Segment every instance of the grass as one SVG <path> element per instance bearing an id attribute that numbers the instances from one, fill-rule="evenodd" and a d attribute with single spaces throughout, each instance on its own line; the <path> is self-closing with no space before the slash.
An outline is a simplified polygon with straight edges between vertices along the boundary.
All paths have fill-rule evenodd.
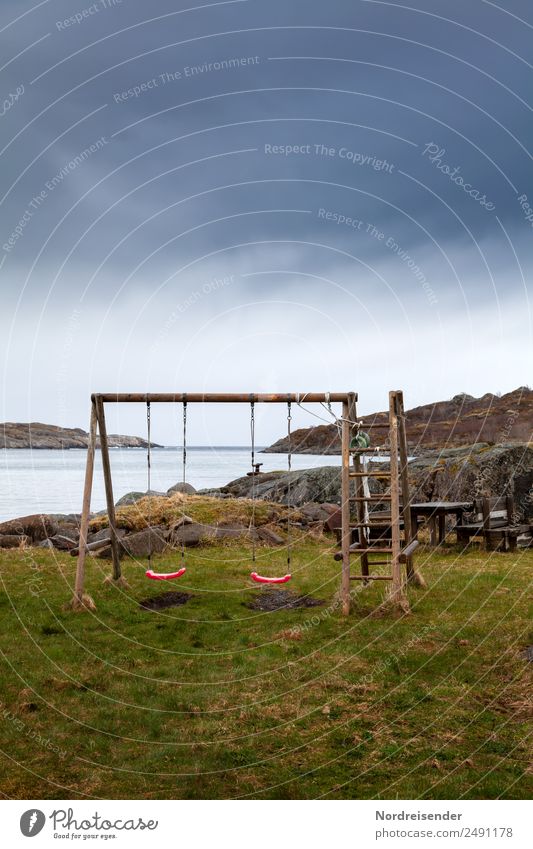
<path id="1" fill-rule="evenodd" d="M 1 743 L 0 788 L 10 798 L 498 798 L 529 798 L 532 792 L 531 747 L 531 668 L 522 651 L 532 643 L 530 595 L 533 551 L 489 556 L 475 549 L 465 555 L 450 547 L 437 552 L 422 551 L 417 561 L 428 583 L 428 590 L 410 590 L 413 615 L 400 618 L 371 616 L 384 590 L 376 585 L 355 594 L 352 616 L 343 619 L 337 606 L 338 564 L 331 559 L 330 542 L 326 538 L 299 542 L 293 557 L 291 590 L 324 600 L 324 607 L 262 613 L 245 606 L 262 590 L 249 584 L 250 553 L 239 547 L 210 547 L 187 552 L 188 574 L 170 587 L 144 579 L 145 562 L 124 561 L 130 591 L 102 587 L 110 564 L 93 558 L 87 562 L 87 589 L 98 604 L 96 613 L 66 613 L 61 607 L 71 596 L 76 561 L 66 554 L 36 549 L 0 552 Z M 154 613 L 139 609 L 139 601 L 170 589 L 191 592 L 187 605 Z M 261 548 L 258 571 L 285 572 L 284 551 Z M 171 569 L 180 562 L 178 553 L 156 559 L 156 569 Z"/>

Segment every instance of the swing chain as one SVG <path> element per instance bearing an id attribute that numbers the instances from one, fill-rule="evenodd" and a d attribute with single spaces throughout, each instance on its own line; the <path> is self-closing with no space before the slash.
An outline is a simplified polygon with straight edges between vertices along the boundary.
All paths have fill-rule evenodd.
<path id="1" fill-rule="evenodd" d="M 252 562 L 255 563 L 256 559 L 255 530 L 255 403 L 251 395 L 250 406 L 250 421 L 251 443 L 251 461 L 252 483 L 252 505 L 251 528 L 250 527 L 252 538 Z"/>
<path id="2" fill-rule="evenodd" d="M 184 486 L 186 482 L 187 445 L 187 398 L 185 394 L 183 397 L 183 417 L 182 462 L 182 481 Z M 185 558 L 185 537 L 182 526 L 181 535 L 181 561 L 183 567 Z M 182 507 L 182 517 L 186 516 Z M 185 496 L 185 486 L 183 487 L 183 496 Z"/>
<path id="3" fill-rule="evenodd" d="M 292 414 L 292 408 L 291 401 L 288 399 L 287 406 L 287 415 L 288 453 L 287 465 L 288 469 L 288 478 L 287 501 L 288 506 L 287 521 L 287 565 L 290 572 L 291 560 L 291 512 L 291 503 L 292 499 L 291 486 L 292 458 L 291 430 Z"/>
<path id="4" fill-rule="evenodd" d="M 148 495 L 148 558 L 149 566 L 151 569 L 152 557 L 152 540 L 151 517 L 151 498 L 150 494 L 151 488 L 151 401 L 146 401 L 147 409 L 147 448 L 147 473 Z"/>
<path id="5" fill-rule="evenodd" d="M 184 396 L 183 405 L 183 447 L 182 462 L 183 472 L 182 470 L 183 484 L 187 483 L 186 482 L 186 473 L 187 451 L 186 437 L 187 421 L 187 401 Z"/>

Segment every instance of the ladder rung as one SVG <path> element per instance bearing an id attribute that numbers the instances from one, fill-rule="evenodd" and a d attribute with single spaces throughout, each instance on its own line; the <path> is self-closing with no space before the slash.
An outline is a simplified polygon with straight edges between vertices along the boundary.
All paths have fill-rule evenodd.
<path id="1" fill-rule="evenodd" d="M 373 554 L 388 554 L 392 555 L 393 553 L 391 548 L 370 547 L 364 548 L 360 548 L 358 544 L 350 546 L 349 555 L 366 556 Z M 334 552 L 333 559 L 340 562 L 343 558 L 343 552 L 342 550 Z M 390 565 L 390 561 L 385 561 L 387 565 Z M 372 560 L 371 563 L 376 562 Z"/>
<path id="2" fill-rule="evenodd" d="M 375 547 L 370 545 L 365 548 L 361 547 L 357 548 L 350 548 L 350 553 L 358 555 L 365 554 L 374 554 L 372 553 L 381 554 L 392 554 L 393 553 L 391 548 L 379 547 Z"/>
<path id="3" fill-rule="evenodd" d="M 388 518 L 382 522 L 360 522 L 349 525 L 351 529 L 354 530 L 360 527 L 375 528 L 390 527 L 392 519 Z"/>
<path id="4" fill-rule="evenodd" d="M 373 428 L 383 428 L 390 429 L 390 422 L 371 422 L 365 423 L 364 421 L 361 425 L 361 429 L 367 430 Z"/>
<path id="5" fill-rule="evenodd" d="M 367 477 L 384 478 L 391 479 L 391 472 L 386 472 L 370 471 L 364 472 L 354 471 L 350 471 L 349 475 L 356 478 L 361 477 Z"/>
<path id="6" fill-rule="evenodd" d="M 370 501 L 372 502 L 391 501 L 391 496 L 389 492 L 388 494 L 380 495 L 360 496 L 350 497 L 349 501 L 358 502 L 366 502 Z"/>
<path id="7" fill-rule="evenodd" d="M 350 580 L 363 581 L 381 580 L 388 581 L 392 581 L 392 576 L 383 576 L 369 575 L 367 576 L 350 576 Z"/>

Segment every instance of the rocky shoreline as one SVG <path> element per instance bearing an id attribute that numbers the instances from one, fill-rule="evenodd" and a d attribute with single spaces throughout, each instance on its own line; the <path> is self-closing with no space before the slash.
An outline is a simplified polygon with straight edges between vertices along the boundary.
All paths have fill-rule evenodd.
<path id="1" fill-rule="evenodd" d="M 340 469 L 337 465 L 295 471 L 262 473 L 254 478 L 247 476 L 237 479 L 220 488 L 196 491 L 190 484 L 177 484 L 165 492 L 131 492 L 117 500 L 117 525 L 121 539 L 121 552 L 131 556 L 144 556 L 171 548 L 200 545 L 222 540 L 250 540 L 253 536 L 258 544 L 281 545 L 285 542 L 288 523 L 296 529 L 323 531 L 332 515 L 338 512 L 341 499 Z M 533 514 L 533 445 L 506 443 L 495 446 L 478 443 L 471 446 L 428 454 L 411 461 L 409 468 L 412 501 L 472 501 L 477 497 L 511 495 L 514 499 L 516 522 L 527 521 Z M 41 514 L 14 519 L 0 524 L 0 549 L 33 546 L 76 552 L 79 541 L 80 514 Z M 88 541 L 100 557 L 109 557 L 109 530 L 106 510 L 92 516 Z M 371 492 L 379 492 L 385 486 L 375 479 L 370 479 Z M 257 500 L 252 502 L 252 487 Z"/>
<path id="2" fill-rule="evenodd" d="M 0 425 L 0 449 L 50 449 L 55 450 L 84 449 L 88 448 L 89 434 L 80 428 L 67 428 L 35 422 L 31 423 L 15 423 L 5 422 Z M 108 438 L 109 448 L 147 448 L 148 442 L 140 437 L 111 434 Z M 151 443 L 152 447 L 163 447 L 155 443 Z"/>

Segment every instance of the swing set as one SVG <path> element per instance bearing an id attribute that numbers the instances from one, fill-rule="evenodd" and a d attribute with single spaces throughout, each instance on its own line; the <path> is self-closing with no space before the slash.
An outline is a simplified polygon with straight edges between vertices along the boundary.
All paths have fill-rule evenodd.
<path id="1" fill-rule="evenodd" d="M 252 541 L 252 561 L 254 565 L 256 561 L 255 508 L 256 500 L 255 481 L 257 464 L 255 457 L 255 400 L 251 397 L 250 403 L 251 462 L 252 492 L 252 513 L 249 528 Z M 151 528 L 152 524 L 151 507 L 149 502 L 148 513 L 149 539 L 148 562 L 148 568 L 145 573 L 146 577 L 152 580 L 172 580 L 181 578 L 187 571 L 185 564 L 185 543 L 183 537 L 181 543 L 181 569 L 171 572 L 155 572 L 152 568 L 152 541 Z M 292 577 L 290 570 L 291 564 L 292 541 L 290 516 L 291 500 L 291 482 L 289 477 L 287 499 L 289 510 L 287 521 L 287 574 L 280 577 L 269 577 L 261 575 L 254 571 L 249 574 L 254 582 L 264 584 L 280 584 L 287 583 Z M 186 485 L 187 451 L 187 398 L 182 399 L 182 420 L 183 424 L 182 445 L 182 484 Z M 146 403 L 147 441 L 147 491 L 150 496 L 151 489 L 151 402 L 149 399 Z M 288 458 L 287 467 L 289 474 L 292 469 L 291 421 L 292 402 L 287 400 L 287 411 Z"/>
<path id="2" fill-rule="evenodd" d="M 344 616 L 350 612 L 350 581 L 361 581 L 365 587 L 374 581 L 391 581 L 387 602 L 406 612 L 409 607 L 405 590 L 407 583 L 424 586 L 423 579 L 413 566 L 413 554 L 418 544 L 411 520 L 407 466 L 408 460 L 403 393 L 396 389 L 389 393 L 389 412 L 387 418 L 366 422 L 358 421 L 356 407 L 357 393 L 297 393 L 265 394 L 215 393 L 143 394 L 139 393 L 95 394 L 91 395 L 91 413 L 74 596 L 70 605 L 72 609 L 96 609 L 93 600 L 84 593 L 86 555 L 95 544 L 87 545 L 97 434 L 99 435 L 109 528 L 113 571 L 107 583 L 127 586 L 122 574 L 105 412 L 105 405 L 116 403 L 141 403 L 146 405 L 148 441 L 147 456 L 148 493 L 151 489 L 151 404 L 156 403 L 181 404 L 183 416 L 182 479 L 186 483 L 187 445 L 187 412 L 189 404 L 248 404 L 250 409 L 252 498 L 252 510 L 249 528 L 252 541 L 252 565 L 256 565 L 256 540 L 255 525 L 257 469 L 255 439 L 255 405 L 262 403 L 284 404 L 287 409 L 288 456 L 287 574 L 280 576 L 261 575 L 253 568 L 250 574 L 252 581 L 261 584 L 282 584 L 291 580 L 292 527 L 291 518 L 292 499 L 291 486 L 292 454 L 291 433 L 292 405 L 319 404 L 325 409 L 339 429 L 341 440 L 341 462 L 340 549 L 333 558 L 341 562 L 341 603 Z M 390 472 L 369 469 L 364 459 L 370 445 L 369 430 L 374 427 L 387 429 Z M 152 549 L 151 505 L 149 500 L 149 552 L 146 576 L 150 580 L 166 581 L 179 579 L 186 573 L 185 556 L 185 539 L 181 539 L 181 567 L 174 571 L 154 571 Z M 369 531 L 383 528 L 383 513 L 369 513 L 370 502 L 373 508 L 391 510 L 386 524 L 391 530 L 391 540 L 379 533 L 377 540 L 370 538 Z M 389 480 L 389 489 L 379 494 L 370 493 L 368 486 L 369 477 Z M 359 557 L 362 573 L 355 575 L 350 573 L 350 555 Z M 338 418 L 332 410 L 331 403 L 341 403 L 342 411 Z M 374 567 L 390 566 L 385 575 Z M 355 525 L 352 517 L 351 502 L 356 508 Z M 405 580 L 402 574 L 402 564 L 406 565 Z M 377 553 L 379 560 L 369 559 Z"/>
<path id="3" fill-rule="evenodd" d="M 91 395 L 91 411 L 88 448 L 80 529 L 80 535 L 73 607 L 93 606 L 94 602 L 84 594 L 86 556 L 88 551 L 87 543 L 97 435 L 99 435 L 110 537 L 113 572 L 108 582 L 124 585 L 120 556 L 120 544 L 117 531 L 111 467 L 104 405 L 112 403 L 142 403 L 146 405 L 147 432 L 147 472 L 148 494 L 151 490 L 151 419 L 152 403 L 182 404 L 183 437 L 182 442 L 182 482 L 186 483 L 187 455 L 187 417 L 188 405 L 199 403 L 230 403 L 249 404 L 250 412 L 252 490 L 252 513 L 250 523 L 250 533 L 252 541 L 251 564 L 256 565 L 255 509 L 256 505 L 256 471 L 255 416 L 256 405 L 260 403 L 286 404 L 287 410 L 288 459 L 287 463 L 288 473 L 292 471 L 291 425 L 292 417 L 292 404 L 318 403 L 324 406 L 337 422 L 330 404 L 340 402 L 343 406 L 343 416 L 347 421 L 349 400 L 356 398 L 355 393 L 298 393 L 276 394 L 205 393 L 153 394 L 124 393 L 114 394 L 106 393 Z M 289 473 L 287 499 L 289 511 L 287 519 L 287 573 L 280 576 L 268 576 L 260 574 L 254 567 L 250 574 L 252 581 L 262 584 L 284 584 L 291 580 L 292 533 L 291 512 L 292 505 L 291 478 Z M 186 573 L 184 540 L 181 541 L 181 567 L 175 571 L 156 571 L 153 567 L 151 516 L 149 511 L 148 523 L 149 535 L 148 568 L 144 574 L 151 580 L 166 581 L 179 579 Z"/>

